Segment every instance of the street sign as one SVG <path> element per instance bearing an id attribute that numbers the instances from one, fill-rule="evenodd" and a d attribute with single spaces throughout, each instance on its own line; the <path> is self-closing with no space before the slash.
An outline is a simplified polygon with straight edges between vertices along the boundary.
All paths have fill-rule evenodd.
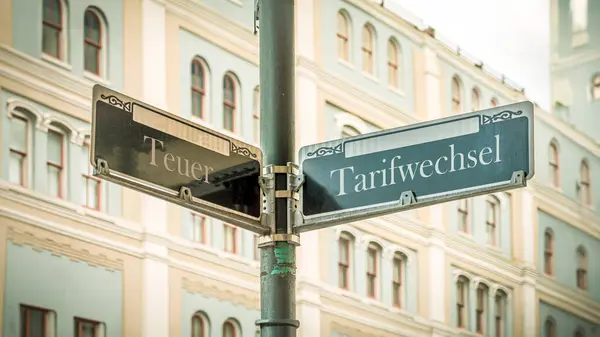
<path id="1" fill-rule="evenodd" d="M 302 219 L 296 228 L 301 232 L 445 202 L 452 200 L 522 187 L 534 176 L 534 146 L 533 142 L 534 108 L 530 101 L 517 103 L 388 130 L 355 136 L 303 147 L 299 152 L 300 168 L 306 179 L 300 191 Z"/>
<path id="2" fill-rule="evenodd" d="M 262 153 L 260 149 L 235 139 L 97 84 L 93 90 L 91 153 L 90 158 L 96 176 L 180 205 L 237 226 L 259 233 L 265 233 L 268 229 L 260 224 L 261 198 L 259 179 L 262 168 Z"/>

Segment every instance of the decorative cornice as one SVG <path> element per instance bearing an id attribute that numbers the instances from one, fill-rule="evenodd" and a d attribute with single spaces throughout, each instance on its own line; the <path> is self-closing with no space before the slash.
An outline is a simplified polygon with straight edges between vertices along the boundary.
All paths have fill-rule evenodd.
<path id="1" fill-rule="evenodd" d="M 305 69 L 317 75 L 318 81 L 317 85 L 319 89 L 337 98 L 341 101 L 345 101 L 349 100 L 357 108 L 351 113 L 358 114 L 362 119 L 382 128 L 391 126 L 385 123 L 389 121 L 395 125 L 401 125 L 415 123 L 419 121 L 414 114 L 402 110 L 389 104 L 383 99 L 367 93 L 363 90 L 347 81 L 339 78 L 323 69 L 315 62 L 303 56 L 297 56 L 297 65 L 298 69 Z M 361 110 L 369 111 L 369 114 L 359 115 Z M 359 109 L 362 104 L 368 105 L 368 109 Z M 379 117 L 377 113 L 382 113 Z"/>
<path id="2" fill-rule="evenodd" d="M 209 32 L 213 37 L 207 39 L 227 50 L 230 53 L 240 57 L 253 64 L 258 66 L 258 37 L 254 35 L 251 27 L 244 27 L 235 21 L 228 19 L 225 13 L 218 13 L 200 2 L 191 0 L 165 0 L 167 11 L 183 19 L 192 25 L 203 31 Z M 224 41 L 229 44 L 233 48 L 228 48 L 224 45 Z"/>
<path id="3" fill-rule="evenodd" d="M 235 293 L 231 287 L 225 287 L 219 282 L 195 281 L 184 277 L 182 280 L 182 286 L 184 290 L 193 293 L 197 293 L 203 296 L 213 297 L 214 298 L 229 302 L 235 305 L 240 305 L 248 309 L 255 310 L 261 310 L 258 306 L 259 302 L 259 294 L 255 291 L 235 291 Z"/>
<path id="4" fill-rule="evenodd" d="M 81 110 L 81 115 L 74 115 L 73 117 L 89 122 L 93 82 L 78 77 L 69 72 L 48 63 L 42 60 L 34 58 L 11 47 L 0 43 L 0 75 L 31 89 L 39 93 L 47 94 L 59 100 L 72 105 Z"/>
<path id="5" fill-rule="evenodd" d="M 71 243 L 58 242 L 48 237 L 42 238 L 30 232 L 23 231 L 21 227 L 8 226 L 7 238 L 13 243 L 19 246 L 29 246 L 36 250 L 47 251 L 57 256 L 63 256 L 78 262 L 84 262 L 91 266 L 101 266 L 113 271 L 118 270 L 122 271 L 124 268 L 124 260 L 117 258 L 110 258 L 105 255 L 101 254 L 96 255 L 85 249 L 74 247 Z"/>
<path id="6" fill-rule="evenodd" d="M 540 293 L 540 300 L 567 311 L 575 314 L 591 322 L 600 322 L 600 302 L 594 300 L 588 296 L 585 296 L 579 291 L 572 290 L 559 284 L 555 281 L 551 280 L 546 277 L 540 277 L 535 289 Z M 545 296 L 552 300 L 550 301 L 546 301 Z"/>

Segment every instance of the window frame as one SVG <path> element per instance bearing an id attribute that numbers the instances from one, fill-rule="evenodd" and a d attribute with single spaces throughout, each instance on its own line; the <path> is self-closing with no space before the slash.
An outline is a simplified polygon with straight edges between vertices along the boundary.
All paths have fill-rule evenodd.
<path id="1" fill-rule="evenodd" d="M 349 235 L 343 232 L 338 239 L 338 286 L 340 289 L 349 290 L 350 288 L 350 280 L 351 256 L 351 246 L 354 239 Z M 343 248 L 346 252 L 346 261 L 342 261 L 342 256 L 340 253 Z M 344 273 L 344 277 L 343 281 L 339 276 Z"/>
<path id="2" fill-rule="evenodd" d="M 551 318 L 547 317 L 544 324 L 545 330 L 545 337 L 556 337 L 556 325 L 555 321 Z"/>
<path id="3" fill-rule="evenodd" d="M 362 33 L 361 45 L 362 59 L 362 69 L 363 73 L 374 76 L 375 72 L 375 29 L 368 23 L 363 26 Z"/>
<path id="4" fill-rule="evenodd" d="M 457 321 L 457 327 L 460 329 L 466 329 L 468 326 L 468 317 L 466 313 L 467 308 L 468 304 L 468 293 L 469 289 L 468 280 L 464 278 L 459 276 L 456 283 L 456 291 Z"/>
<path id="5" fill-rule="evenodd" d="M 42 54 L 47 56 L 53 59 L 63 62 L 67 62 L 67 42 L 65 38 L 65 31 L 68 31 L 66 16 L 66 9 L 65 11 L 66 4 L 61 0 L 55 0 L 55 2 L 59 7 L 54 9 L 57 10 L 59 15 L 59 23 L 52 22 L 48 21 L 44 18 L 45 6 L 45 0 L 42 3 L 42 47 L 41 45 Z M 57 43 L 56 47 L 58 55 L 54 55 L 47 53 L 44 49 L 44 30 L 47 26 L 57 31 Z"/>
<path id="6" fill-rule="evenodd" d="M 477 88 L 473 88 L 471 94 L 471 107 L 472 111 L 477 111 L 481 109 L 481 95 L 478 89 Z"/>
<path id="7" fill-rule="evenodd" d="M 394 255 L 392 262 L 392 295 L 393 299 L 392 304 L 396 307 L 401 308 L 403 305 L 403 279 L 405 271 L 405 267 L 406 257 L 402 254 L 397 252 Z M 397 293 L 396 297 L 394 294 Z"/>
<path id="8" fill-rule="evenodd" d="M 234 226 L 229 224 L 223 223 L 224 229 L 224 241 L 223 250 L 228 253 L 232 254 L 236 254 L 238 253 L 237 232 L 237 227 Z M 233 245 L 232 249 L 231 251 L 227 249 L 227 231 L 231 229 L 231 234 L 233 237 L 232 241 Z"/>
<path id="9" fill-rule="evenodd" d="M 544 273 L 549 276 L 553 276 L 554 272 L 554 233 L 550 229 L 546 229 L 544 233 Z"/>
<path id="10" fill-rule="evenodd" d="M 77 335 L 74 337 L 83 337 L 82 328 L 85 323 L 94 325 L 94 336 L 96 337 L 100 337 L 102 336 L 98 336 L 99 332 L 102 322 L 100 322 L 92 320 L 79 317 L 75 316 L 74 319 L 76 326 L 77 331 Z"/>
<path id="11" fill-rule="evenodd" d="M 488 235 L 488 244 L 498 248 L 499 244 L 498 238 L 499 234 L 500 216 L 501 205 L 500 201 L 497 197 L 493 196 L 488 196 L 486 199 L 486 227 Z M 488 212 L 492 209 L 493 217 L 493 221 L 490 221 Z M 491 242 L 489 241 L 491 237 Z"/>
<path id="12" fill-rule="evenodd" d="M 204 337 L 208 337 L 206 332 L 207 328 L 207 322 L 205 316 L 200 312 L 196 312 L 192 315 L 191 324 L 191 331 L 192 337 L 198 337 L 194 333 L 194 320 L 197 320 L 196 319 L 200 321 L 200 329 L 201 329 L 199 337 Z"/>
<path id="13" fill-rule="evenodd" d="M 388 41 L 387 66 L 388 70 L 388 86 L 389 86 L 397 90 L 400 86 L 399 72 L 400 66 L 400 49 L 398 43 L 391 37 Z"/>
<path id="14" fill-rule="evenodd" d="M 495 296 L 495 311 L 494 315 L 495 319 L 495 337 L 504 337 L 505 324 L 505 320 L 506 304 L 507 296 L 502 292 L 497 292 Z"/>
<path id="15" fill-rule="evenodd" d="M 367 297 L 374 299 L 378 297 L 378 291 L 377 287 L 378 277 L 378 264 L 380 261 L 379 257 L 381 249 L 375 243 L 369 243 L 367 250 L 367 269 L 366 267 L 367 290 L 366 288 Z M 369 270 L 370 258 L 373 258 L 373 270 Z"/>
<path id="16" fill-rule="evenodd" d="M 9 132 L 9 166 L 12 159 L 12 154 L 18 154 L 21 158 L 21 167 L 20 169 L 21 173 L 21 177 L 19 185 L 23 187 L 29 187 L 29 162 L 31 141 L 30 139 L 31 133 L 30 131 L 31 121 L 28 117 L 21 114 L 13 110 L 8 123 L 12 123 L 13 118 L 14 119 L 22 120 L 25 124 L 25 128 L 26 132 L 25 137 L 25 152 L 11 147 L 12 139 Z"/>
<path id="17" fill-rule="evenodd" d="M 48 326 L 49 324 L 48 319 L 49 319 L 48 315 L 52 310 L 40 307 L 30 305 L 20 304 L 19 308 L 20 310 L 20 337 L 31 337 L 30 326 L 30 317 L 31 311 L 36 311 L 41 313 L 43 318 L 42 327 L 43 337 L 54 337 L 53 334 L 48 334 Z M 25 317 L 22 316 L 25 315 Z"/>
<path id="18" fill-rule="evenodd" d="M 206 236 L 207 232 L 207 218 L 205 215 L 195 212 L 191 211 L 192 221 L 192 241 L 200 244 L 205 245 L 207 244 L 207 240 Z M 200 232 L 199 230 L 200 236 L 201 234 L 200 240 L 197 240 L 198 229 L 197 228 L 197 220 L 201 218 Z"/>
<path id="19" fill-rule="evenodd" d="M 47 172 L 50 166 L 59 169 L 58 180 L 58 194 L 56 197 L 60 199 L 64 199 L 66 197 L 65 193 L 65 176 L 67 175 L 66 170 L 67 168 L 65 164 L 66 159 L 67 143 L 67 135 L 64 131 L 57 127 L 50 126 L 47 131 L 48 135 L 52 133 L 60 136 L 61 142 L 61 158 L 59 164 L 50 162 L 47 156 L 46 161 L 46 168 Z M 48 157 L 48 149 L 46 149 L 46 154 Z"/>
<path id="20" fill-rule="evenodd" d="M 558 148 L 558 145 L 556 141 L 550 141 L 549 147 L 548 154 L 549 152 L 548 160 L 548 164 L 550 168 L 552 177 L 551 176 L 552 181 L 552 185 L 557 188 L 561 187 L 560 186 L 560 156 Z"/>
<path id="21" fill-rule="evenodd" d="M 490 106 L 493 107 L 497 107 L 499 104 L 498 100 L 494 97 L 492 98 L 491 98 L 490 102 Z"/>
<path id="22" fill-rule="evenodd" d="M 235 324 L 230 320 L 228 320 L 223 323 L 223 327 L 222 332 L 223 337 L 226 337 L 226 330 L 225 332 L 226 327 L 231 327 L 232 332 L 233 332 L 231 337 L 236 337 L 237 335 L 237 329 L 236 324 Z"/>
<path id="23" fill-rule="evenodd" d="M 461 81 L 457 75 L 456 75 L 452 77 L 451 84 L 451 101 L 452 107 L 451 105 L 451 110 L 453 114 L 458 114 L 462 112 L 462 85 Z"/>
<path id="24" fill-rule="evenodd" d="M 481 334 L 485 334 L 487 326 L 487 306 L 488 302 L 487 298 L 489 289 L 485 286 L 483 284 L 479 284 L 476 291 L 476 306 L 475 311 L 476 317 L 475 318 L 476 326 L 476 333 Z"/>
<path id="25" fill-rule="evenodd" d="M 104 72 L 104 50 L 106 47 L 104 41 L 105 36 L 104 29 L 104 24 L 102 19 L 102 15 L 96 9 L 92 7 L 88 7 L 84 12 L 84 71 L 95 76 L 102 77 Z M 98 42 L 89 39 L 86 33 L 87 31 L 87 27 L 85 24 L 85 18 L 88 13 L 94 16 L 97 21 L 98 25 Z M 88 45 L 95 48 L 97 60 L 96 61 L 97 72 L 94 72 L 87 69 L 86 64 L 85 49 Z"/>
<path id="26" fill-rule="evenodd" d="M 337 14 L 336 41 L 337 40 L 337 54 L 338 59 L 348 62 L 350 61 L 350 50 L 349 46 L 350 42 L 350 28 L 348 16 L 344 12 L 340 10 Z M 340 52 L 340 48 L 342 49 Z"/>
<path id="27" fill-rule="evenodd" d="M 191 86 L 191 97 L 192 101 L 191 108 L 191 115 L 202 120 L 206 120 L 205 107 L 205 103 L 207 98 L 206 91 L 206 80 L 207 72 L 202 60 L 198 57 L 194 57 L 191 62 L 192 68 L 190 72 L 191 80 L 190 88 Z M 200 113 L 199 115 L 195 113 L 194 107 L 195 95 L 197 94 L 201 96 L 201 100 Z M 196 86 L 195 81 L 194 81 L 197 76 L 194 70 L 199 69 L 202 81 L 201 81 L 200 86 Z"/>
<path id="28" fill-rule="evenodd" d="M 226 73 L 223 78 L 223 95 L 222 99 L 223 109 L 223 129 L 224 129 L 235 134 L 237 125 L 235 120 L 237 113 L 237 82 L 231 73 Z M 231 109 L 231 129 L 227 128 L 225 123 L 226 119 L 226 114 L 227 108 Z M 227 85 L 229 82 L 231 86 L 232 100 L 227 97 Z"/>
<path id="29" fill-rule="evenodd" d="M 592 203 L 591 192 L 591 181 L 589 165 L 586 160 L 582 160 L 580 166 L 580 183 L 579 181 L 580 189 L 580 201 L 589 207 Z"/>
<path id="30" fill-rule="evenodd" d="M 592 100 L 600 100 L 600 73 L 597 73 L 592 76 L 591 85 L 591 94 Z"/>
<path id="31" fill-rule="evenodd" d="M 463 198 L 458 201 L 458 205 L 457 210 L 459 218 L 459 226 L 458 230 L 463 233 L 467 233 L 466 234 L 470 233 L 470 228 L 469 205 L 469 199 L 467 198 Z M 463 224 L 464 226 L 464 231 L 463 228 Z"/>
<path id="32" fill-rule="evenodd" d="M 577 257 L 577 263 L 578 265 L 576 273 L 576 284 L 578 289 L 586 291 L 588 290 L 588 262 L 588 257 L 586 249 L 582 246 L 579 246 L 576 251 Z"/>
<path id="33" fill-rule="evenodd" d="M 85 181 L 86 186 L 85 187 L 86 194 L 85 195 L 85 203 L 83 207 L 94 210 L 100 211 L 102 206 L 102 181 L 100 178 L 93 176 L 93 167 L 89 164 L 90 148 L 91 144 L 87 141 L 84 141 L 83 148 L 87 154 L 87 162 L 86 166 L 87 168 L 87 172 L 81 174 Z M 97 207 L 90 207 L 88 198 L 89 194 L 89 181 L 96 181 L 96 189 Z"/>

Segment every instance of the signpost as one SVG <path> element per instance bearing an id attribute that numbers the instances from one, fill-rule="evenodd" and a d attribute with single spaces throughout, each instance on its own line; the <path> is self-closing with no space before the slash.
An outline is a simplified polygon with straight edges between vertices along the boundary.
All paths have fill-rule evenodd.
<path id="1" fill-rule="evenodd" d="M 303 147 L 299 152 L 301 171 L 306 178 L 301 191 L 303 221 L 295 226 L 299 232 L 306 231 L 445 202 L 452 200 L 522 187 L 534 176 L 533 115 L 534 106 L 530 101 L 517 103 L 393 129 L 356 136 Z"/>
<path id="2" fill-rule="evenodd" d="M 268 228 L 260 224 L 261 208 L 261 198 L 259 180 L 262 167 L 262 153 L 260 149 L 129 97 L 96 84 L 93 89 L 91 160 L 96 176 L 166 200 L 257 233 L 266 233 Z"/>

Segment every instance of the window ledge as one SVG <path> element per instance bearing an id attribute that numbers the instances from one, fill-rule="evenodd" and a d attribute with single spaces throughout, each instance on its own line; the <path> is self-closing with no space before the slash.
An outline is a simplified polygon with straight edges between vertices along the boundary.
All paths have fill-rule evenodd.
<path id="1" fill-rule="evenodd" d="M 404 90 L 403 92 L 400 88 L 388 85 L 388 89 L 398 95 L 404 97 L 405 95 Z"/>
<path id="2" fill-rule="evenodd" d="M 45 61 L 69 71 L 72 71 L 72 66 L 69 64 L 44 53 L 42 53 L 41 59 Z"/>
<path id="3" fill-rule="evenodd" d="M 339 59 L 337 59 L 339 63 L 348 68 L 351 70 L 354 70 L 354 65 L 348 61 L 343 59 L 337 58 Z"/>
<path id="4" fill-rule="evenodd" d="M 364 76 L 370 80 L 378 84 L 380 83 L 379 79 L 374 76 L 374 75 L 363 71 L 362 73 L 363 75 Z"/>
<path id="5" fill-rule="evenodd" d="M 241 0 L 229 0 L 229 2 L 234 3 L 232 4 L 236 5 L 240 7 L 243 7 L 243 4 Z"/>
<path id="6" fill-rule="evenodd" d="M 111 83 L 105 79 L 97 75 L 87 71 L 84 71 L 84 78 L 92 82 L 103 85 L 103 86 L 110 87 Z"/>
<path id="7" fill-rule="evenodd" d="M 459 230 L 457 231 L 458 235 L 459 235 L 466 239 L 472 240 L 474 239 L 471 233 L 469 232 L 464 232 Z"/>

